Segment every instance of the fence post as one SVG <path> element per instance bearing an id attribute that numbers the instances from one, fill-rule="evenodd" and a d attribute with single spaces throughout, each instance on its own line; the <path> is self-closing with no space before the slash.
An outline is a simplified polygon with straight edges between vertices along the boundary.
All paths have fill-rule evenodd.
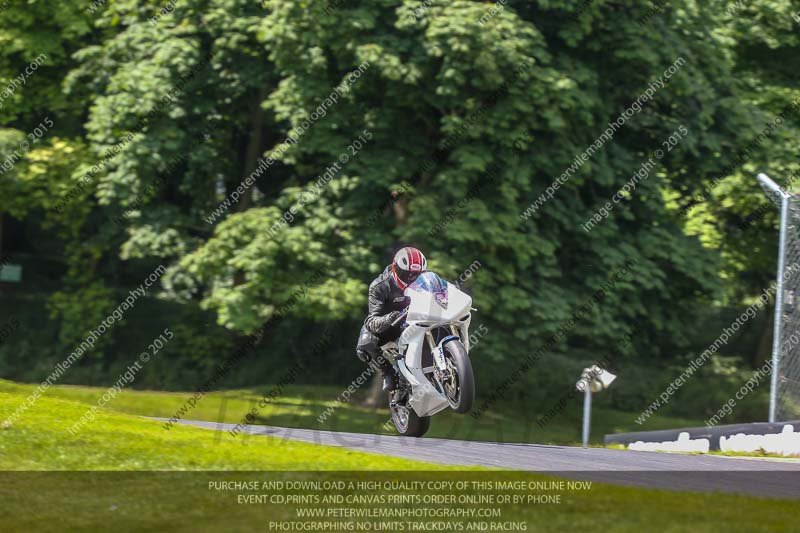
<path id="1" fill-rule="evenodd" d="M 785 195 L 781 195 L 780 210 L 780 224 L 778 265 L 776 287 L 774 325 L 770 392 L 769 415 L 768 419 L 770 423 L 776 422 L 778 378 L 780 359 L 779 354 L 783 328 L 783 318 L 782 313 L 783 307 L 784 285 L 785 257 L 789 206 L 788 199 Z"/>

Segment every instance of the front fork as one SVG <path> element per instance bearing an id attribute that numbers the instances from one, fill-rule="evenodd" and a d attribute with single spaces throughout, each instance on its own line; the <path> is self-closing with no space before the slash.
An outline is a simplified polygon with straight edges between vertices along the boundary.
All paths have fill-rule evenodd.
<path id="1" fill-rule="evenodd" d="M 441 343 L 437 346 L 432 335 L 431 331 L 426 331 L 426 338 L 435 366 L 435 372 L 437 371 L 441 372 L 446 370 L 446 365 L 443 352 L 443 343 Z"/>
<path id="2" fill-rule="evenodd" d="M 426 332 L 426 339 L 434 361 L 434 376 L 439 384 L 444 387 L 446 382 L 451 380 L 450 370 L 447 365 L 444 355 L 444 344 L 454 338 L 460 339 L 459 333 L 456 327 L 452 324 L 450 324 L 452 335 L 445 338 L 436 346 L 431 330 Z"/>

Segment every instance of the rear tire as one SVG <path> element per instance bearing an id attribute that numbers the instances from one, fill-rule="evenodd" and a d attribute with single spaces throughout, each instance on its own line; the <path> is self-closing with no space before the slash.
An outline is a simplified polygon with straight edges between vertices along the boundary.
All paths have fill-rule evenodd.
<path id="1" fill-rule="evenodd" d="M 458 413 L 465 413 L 469 411 L 474 404 L 475 394 L 474 374 L 469 357 L 465 348 L 460 340 L 453 340 L 446 343 L 444 347 L 444 353 L 445 359 L 455 372 L 457 379 L 454 387 L 448 387 L 443 383 L 444 392 L 452 409 Z"/>
<path id="2" fill-rule="evenodd" d="M 390 408 L 394 425 L 400 435 L 412 437 L 421 437 L 427 432 L 430 426 L 430 417 L 420 417 L 413 409 L 399 405 L 394 407 Z"/>

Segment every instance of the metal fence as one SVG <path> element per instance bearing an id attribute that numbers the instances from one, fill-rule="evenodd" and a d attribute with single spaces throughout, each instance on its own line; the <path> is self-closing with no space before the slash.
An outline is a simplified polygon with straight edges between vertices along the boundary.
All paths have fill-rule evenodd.
<path id="1" fill-rule="evenodd" d="M 779 186 L 765 174 L 759 174 L 757 178 L 767 195 L 780 209 L 779 248 L 776 281 L 774 327 L 772 354 L 772 366 L 769 417 L 770 422 L 800 418 L 800 314 L 796 305 L 798 292 L 800 288 L 800 221 L 800 199 Z"/>

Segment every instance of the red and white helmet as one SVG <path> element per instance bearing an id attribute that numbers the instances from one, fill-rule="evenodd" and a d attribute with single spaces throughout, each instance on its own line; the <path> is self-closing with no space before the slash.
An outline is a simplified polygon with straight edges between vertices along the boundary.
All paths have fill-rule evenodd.
<path id="1" fill-rule="evenodd" d="M 392 272 L 394 280 L 401 290 L 405 290 L 407 286 L 414 282 L 419 275 L 427 270 L 427 262 L 425 256 L 417 249 L 413 247 L 404 247 L 395 254 L 392 265 Z"/>

